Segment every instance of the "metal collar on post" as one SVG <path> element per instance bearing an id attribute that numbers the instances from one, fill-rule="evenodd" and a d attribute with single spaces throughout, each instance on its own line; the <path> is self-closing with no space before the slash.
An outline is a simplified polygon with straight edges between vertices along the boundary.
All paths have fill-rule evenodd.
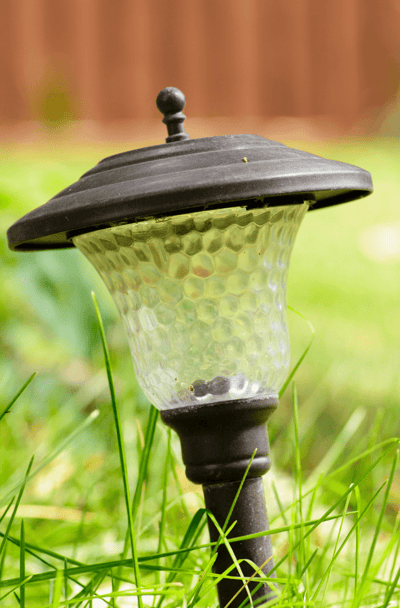
<path id="1" fill-rule="evenodd" d="M 279 399 L 271 397 L 267 399 L 249 399 L 221 402 L 204 405 L 165 410 L 161 412 L 162 421 L 179 434 L 187 477 L 193 482 L 202 484 L 206 506 L 222 529 L 237 521 L 229 537 L 236 538 L 267 531 L 269 527 L 263 485 L 261 478 L 270 468 L 269 445 L 266 422 L 277 406 Z M 222 578 L 218 585 L 219 600 L 221 608 L 229 603 L 232 608 L 238 608 L 251 594 L 255 602 L 270 601 L 275 595 L 265 582 L 261 583 L 252 563 L 258 567 L 262 575 L 269 576 L 274 564 L 270 535 L 262 535 L 255 538 L 232 543 L 233 551 L 242 562 L 240 572 L 235 568 L 229 573 L 238 579 Z M 225 546 L 221 542 L 213 569 L 216 574 L 222 574 L 234 565 L 232 558 Z M 210 517 L 208 521 L 211 542 L 219 542 L 220 533 Z M 251 582 L 244 588 L 240 575 Z M 238 491 L 248 468 L 247 476 L 238 497 Z M 226 520 L 236 499 L 235 506 L 228 521 Z"/>

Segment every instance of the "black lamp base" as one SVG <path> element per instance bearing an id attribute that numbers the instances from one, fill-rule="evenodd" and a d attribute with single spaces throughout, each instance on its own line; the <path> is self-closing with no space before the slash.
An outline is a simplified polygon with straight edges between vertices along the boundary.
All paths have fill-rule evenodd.
<path id="1" fill-rule="evenodd" d="M 183 459 L 189 480 L 203 485 L 206 508 L 213 514 L 220 527 L 224 526 L 228 515 L 253 454 L 257 450 L 252 462 L 230 518 L 230 523 L 237 522 L 230 534 L 232 538 L 262 532 L 269 528 L 263 486 L 260 477 L 270 469 L 269 448 L 266 421 L 278 405 L 277 398 L 271 397 L 266 399 L 246 399 L 166 410 L 161 413 L 162 421 L 177 432 L 181 441 Z M 242 575 L 247 580 L 254 576 L 245 589 L 242 580 L 223 578 L 218 585 L 218 593 L 221 608 L 230 602 L 230 608 L 238 608 L 251 595 L 256 605 L 264 604 L 275 597 L 269 585 L 260 583 L 254 567 L 247 562 L 242 562 L 240 566 L 242 574 L 234 567 L 228 575 L 238 577 Z M 273 567 L 272 550 L 270 536 L 262 536 L 254 539 L 237 542 L 231 545 L 237 559 L 250 561 L 267 576 Z M 220 545 L 213 572 L 221 574 L 234 564 L 225 546 Z M 218 541 L 219 533 L 213 522 L 209 519 L 210 538 L 214 542 Z"/>
<path id="2" fill-rule="evenodd" d="M 235 567 L 228 576 L 242 576 L 245 581 L 252 579 L 245 590 L 243 580 L 235 580 L 227 578 L 222 579 L 218 585 L 218 595 L 221 608 L 231 601 L 229 606 L 239 607 L 250 593 L 253 601 L 257 606 L 275 597 L 270 587 L 265 583 L 258 582 L 259 574 L 268 575 L 274 564 L 272 557 L 272 548 L 270 536 L 264 536 L 249 540 L 240 541 L 231 545 L 238 560 L 250 560 L 262 571 L 259 572 L 247 562 L 240 563 L 241 574 Z M 245 481 L 239 495 L 229 521 L 236 523 L 229 537 L 239 537 L 265 531 L 269 528 L 263 486 L 261 478 L 250 478 Z M 221 528 L 225 522 L 241 482 L 227 482 L 223 483 L 203 486 L 206 508 L 212 512 Z M 232 566 L 232 559 L 225 545 L 220 545 L 217 558 L 214 567 L 214 572 L 220 574 Z M 213 522 L 208 520 L 211 542 L 217 542 L 220 535 Z"/>

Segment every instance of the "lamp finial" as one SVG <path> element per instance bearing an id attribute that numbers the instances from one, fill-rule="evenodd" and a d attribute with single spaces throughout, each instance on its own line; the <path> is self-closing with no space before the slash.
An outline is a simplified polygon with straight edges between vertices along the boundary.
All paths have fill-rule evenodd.
<path id="1" fill-rule="evenodd" d="M 186 117 L 182 112 L 185 105 L 185 96 L 180 90 L 174 87 L 165 87 L 158 95 L 156 101 L 157 107 L 164 116 L 163 121 L 166 125 L 168 130 L 168 136 L 165 141 L 168 143 L 175 142 L 189 139 L 190 137 L 185 131 L 183 123 Z"/>

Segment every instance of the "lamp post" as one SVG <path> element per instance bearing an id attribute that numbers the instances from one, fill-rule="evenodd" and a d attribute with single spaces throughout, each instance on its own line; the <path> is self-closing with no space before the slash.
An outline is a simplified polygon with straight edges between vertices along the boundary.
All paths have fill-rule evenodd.
<path id="1" fill-rule="evenodd" d="M 149 400 L 161 410 L 161 419 L 179 434 L 188 479 L 203 486 L 206 506 L 222 528 L 236 498 L 230 521 L 237 521 L 232 533 L 236 538 L 267 530 L 268 522 L 261 476 L 270 468 L 266 421 L 277 406 L 279 392 L 289 369 L 290 351 L 286 319 L 286 281 L 291 250 L 299 226 L 308 209 L 315 209 L 360 198 L 372 192 L 371 174 L 353 165 L 327 160 L 254 135 L 236 135 L 190 140 L 183 127 L 185 96 L 172 86 L 159 93 L 157 104 L 168 130 L 167 144 L 122 153 L 106 158 L 46 204 L 18 220 L 8 231 L 9 247 L 16 251 L 70 247 L 75 246 L 92 262 L 109 289 L 125 325 L 137 378 Z M 269 535 L 233 544 L 245 579 L 252 577 L 257 566 L 265 576 L 274 568 Z M 260 604 L 272 598 L 271 588 L 254 577 L 245 590 L 240 579 L 224 579 L 217 585 L 221 608 L 233 598 L 232 608 L 240 605 L 250 592 Z M 213 570 L 220 575 L 234 564 L 225 546 L 220 546 Z M 220 534 L 211 519 L 209 525 L 211 540 L 217 541 Z M 247 475 L 238 497 L 238 491 L 247 469 Z M 229 575 L 239 577 L 234 566 Z"/>

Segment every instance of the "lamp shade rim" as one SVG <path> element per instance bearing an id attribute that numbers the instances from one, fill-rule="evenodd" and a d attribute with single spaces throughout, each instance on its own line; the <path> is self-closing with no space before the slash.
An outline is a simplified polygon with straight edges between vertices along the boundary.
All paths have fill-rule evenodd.
<path id="1" fill-rule="evenodd" d="M 196 211 L 215 206 L 256 206 L 301 203 L 306 199 L 312 202 L 311 208 L 325 207 L 367 196 L 373 189 L 370 173 L 351 164 L 322 158 L 255 135 L 231 135 L 189 140 L 134 150 L 108 157 L 82 176 L 78 181 L 62 191 L 45 204 L 32 211 L 13 224 L 8 232 L 9 247 L 13 250 L 25 250 L 73 247 L 72 236 L 79 233 L 150 218 Z"/>

